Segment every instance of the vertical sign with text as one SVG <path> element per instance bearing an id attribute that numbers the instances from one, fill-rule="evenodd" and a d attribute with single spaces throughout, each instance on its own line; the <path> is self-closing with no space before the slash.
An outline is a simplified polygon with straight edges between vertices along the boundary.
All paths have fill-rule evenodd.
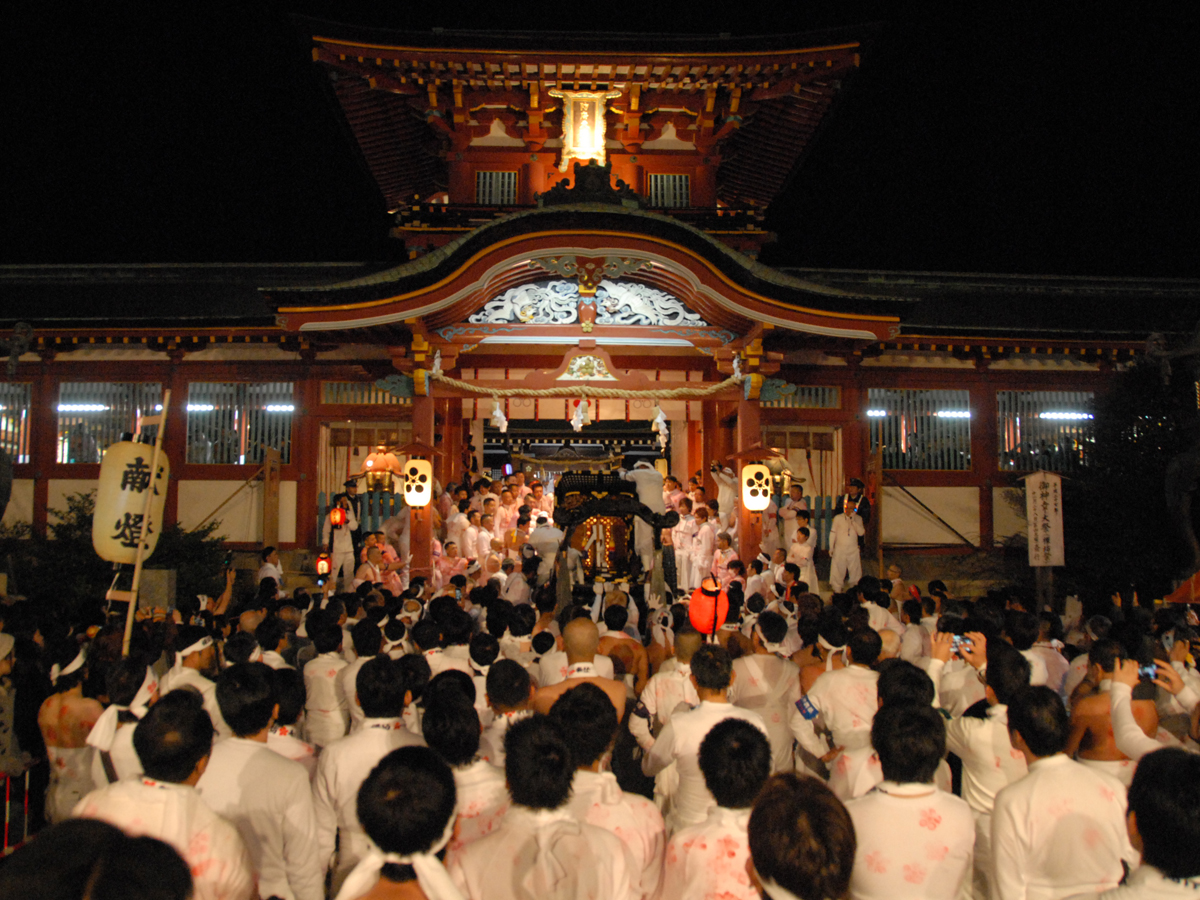
<path id="1" fill-rule="evenodd" d="M 1061 475 L 1044 472 L 1038 472 L 1025 477 L 1026 507 L 1028 530 L 1028 553 L 1030 566 L 1061 566 L 1065 564 L 1063 531 L 1062 484 Z"/>

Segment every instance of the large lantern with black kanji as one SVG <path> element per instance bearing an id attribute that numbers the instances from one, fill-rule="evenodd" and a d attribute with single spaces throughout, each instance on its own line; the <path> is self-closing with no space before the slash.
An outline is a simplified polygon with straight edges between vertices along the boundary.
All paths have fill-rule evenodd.
<path id="1" fill-rule="evenodd" d="M 135 564 L 139 541 L 146 543 L 143 559 L 148 559 L 155 550 L 161 530 L 169 476 L 169 462 L 165 452 L 159 451 L 157 474 L 150 470 L 155 446 L 131 440 L 121 440 L 109 446 L 102 459 L 92 527 L 93 548 L 101 558 L 115 563 Z M 151 498 L 147 519 L 146 499 L 149 494 Z"/>

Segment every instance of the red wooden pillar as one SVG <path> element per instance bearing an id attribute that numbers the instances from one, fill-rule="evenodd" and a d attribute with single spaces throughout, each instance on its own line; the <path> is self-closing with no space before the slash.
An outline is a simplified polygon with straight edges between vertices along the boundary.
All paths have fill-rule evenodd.
<path id="1" fill-rule="evenodd" d="M 843 466 L 845 478 L 863 478 L 866 468 L 866 460 L 869 453 L 869 429 L 865 414 L 865 408 L 867 393 L 857 380 L 843 389 L 842 403 L 846 421 L 843 427 Z M 845 490 L 845 485 L 835 485 L 834 496 L 840 495 Z"/>
<path id="2" fill-rule="evenodd" d="M 46 536 L 49 497 L 48 484 L 56 461 L 58 380 L 51 371 L 53 355 L 51 351 L 43 360 L 33 386 L 31 401 L 31 460 L 34 478 L 32 524 L 34 532 L 40 536 Z"/>
<path id="3" fill-rule="evenodd" d="M 463 445 L 463 429 L 462 398 L 451 397 L 445 399 L 444 423 L 441 430 L 442 442 L 439 447 L 446 455 L 438 458 L 441 473 L 440 480 L 443 487 L 455 481 L 461 474 L 461 456 Z"/>
<path id="4" fill-rule="evenodd" d="M 712 462 L 719 455 L 720 437 L 720 413 L 718 400 L 703 400 L 702 405 L 702 419 L 701 458 L 697 466 L 703 477 L 702 483 L 705 489 L 706 498 L 716 497 L 716 486 L 709 470 Z"/>
<path id="5" fill-rule="evenodd" d="M 178 511 L 179 478 L 182 468 L 187 462 L 187 401 L 188 383 L 186 375 L 179 363 L 183 357 L 180 351 L 172 351 L 167 387 L 171 392 L 171 401 L 167 413 L 163 449 L 170 461 L 172 470 L 166 497 L 163 516 L 163 525 L 178 523 Z"/>
<path id="6" fill-rule="evenodd" d="M 741 501 L 741 482 L 739 476 L 737 486 L 737 494 L 739 514 L 738 521 L 738 547 L 739 557 L 747 567 L 750 561 L 760 553 L 762 530 L 762 513 L 749 511 Z M 761 444 L 760 406 L 757 400 L 742 399 L 737 406 L 738 411 L 735 435 L 737 451 L 742 451 L 755 444 Z M 740 476 L 741 460 L 734 465 L 735 472 Z"/>
<path id="7" fill-rule="evenodd" d="M 298 547 L 316 548 L 320 539 L 317 533 L 317 500 L 318 486 L 316 476 L 320 451 L 320 424 L 314 412 L 320 400 L 320 379 L 316 377 L 306 377 L 299 382 L 299 408 L 291 463 L 298 469 L 295 539 Z"/>
<path id="8" fill-rule="evenodd" d="M 432 522 L 431 507 L 426 507 L 413 510 L 410 547 L 412 553 L 411 576 L 429 576 L 431 569 Z M 434 446 L 435 423 L 435 399 L 428 396 L 415 396 L 413 400 L 413 441 L 423 443 L 429 446 Z"/>
<path id="9" fill-rule="evenodd" d="M 990 551 L 994 545 L 993 486 L 998 463 L 997 417 L 998 413 L 995 386 L 986 379 L 982 382 L 972 386 L 970 403 L 971 417 L 970 423 L 972 472 L 979 489 L 979 548 Z"/>

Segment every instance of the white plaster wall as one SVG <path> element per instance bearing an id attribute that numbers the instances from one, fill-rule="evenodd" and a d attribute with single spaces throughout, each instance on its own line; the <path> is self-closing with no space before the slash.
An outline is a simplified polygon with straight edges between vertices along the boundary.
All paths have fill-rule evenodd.
<path id="1" fill-rule="evenodd" d="M 67 508 L 67 497 L 73 494 L 93 491 L 98 488 L 98 479 L 53 479 L 49 481 L 47 506 L 48 510 L 57 509 L 64 512 Z M 50 516 L 51 523 L 59 521 L 56 517 Z"/>
<path id="2" fill-rule="evenodd" d="M 889 544 L 919 545 L 924 544 L 962 544 L 961 539 L 921 507 L 897 487 L 883 487 L 883 542 Z M 907 489 L 973 543 L 977 545 L 979 540 L 979 493 L 976 487 L 916 487 Z"/>
<path id="3" fill-rule="evenodd" d="M 297 489 L 298 483 L 294 481 L 281 481 L 279 492 L 279 532 L 278 539 L 280 543 L 291 543 L 296 541 L 297 505 Z"/>
<path id="4" fill-rule="evenodd" d="M 30 479 L 14 479 L 9 503 L 3 515 L 2 524 L 6 526 L 11 526 L 21 523 L 32 523 L 34 488 L 34 481 Z"/>
<path id="5" fill-rule="evenodd" d="M 1015 491 L 1019 495 L 1024 495 L 1020 489 L 1006 488 L 993 488 L 993 520 L 994 542 L 997 547 L 1003 545 L 1007 539 L 1015 535 L 1025 535 L 1027 531 L 1027 520 L 1023 504 L 1019 510 L 1014 510 L 1007 501 L 1006 496 L 1008 492 Z"/>
<path id="6" fill-rule="evenodd" d="M 255 482 L 243 489 L 213 517 L 221 523 L 215 534 L 226 540 L 237 542 L 262 542 L 262 484 Z M 234 481 L 186 480 L 178 483 L 178 522 L 185 531 L 196 526 L 225 500 L 235 493 L 242 484 L 241 480 Z M 287 482 L 291 485 L 292 539 L 295 533 L 295 482 Z M 281 486 L 281 508 L 283 503 Z"/>

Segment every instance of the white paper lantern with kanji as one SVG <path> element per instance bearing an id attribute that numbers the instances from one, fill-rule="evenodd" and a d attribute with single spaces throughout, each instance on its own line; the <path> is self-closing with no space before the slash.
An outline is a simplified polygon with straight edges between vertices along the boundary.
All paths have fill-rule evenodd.
<path id="1" fill-rule="evenodd" d="M 430 503 L 432 495 L 433 475 L 432 464 L 429 460 L 419 459 L 410 459 L 403 465 L 404 489 L 405 502 L 411 507 L 425 507 Z"/>
<path id="2" fill-rule="evenodd" d="M 151 472 L 154 445 L 130 441 L 121 441 L 111 445 L 105 452 L 102 460 L 93 521 L 93 548 L 102 559 L 123 564 L 135 564 L 139 540 L 144 540 L 147 546 L 142 559 L 148 559 L 156 547 L 161 530 L 169 476 L 169 461 L 164 451 L 159 453 L 157 474 Z M 147 492 L 151 492 L 148 523 L 143 521 Z"/>
<path id="3" fill-rule="evenodd" d="M 766 509 L 770 503 L 771 491 L 771 473 L 767 466 L 760 464 L 743 465 L 741 472 L 742 502 L 746 509 L 752 511 L 761 511 Z"/>

